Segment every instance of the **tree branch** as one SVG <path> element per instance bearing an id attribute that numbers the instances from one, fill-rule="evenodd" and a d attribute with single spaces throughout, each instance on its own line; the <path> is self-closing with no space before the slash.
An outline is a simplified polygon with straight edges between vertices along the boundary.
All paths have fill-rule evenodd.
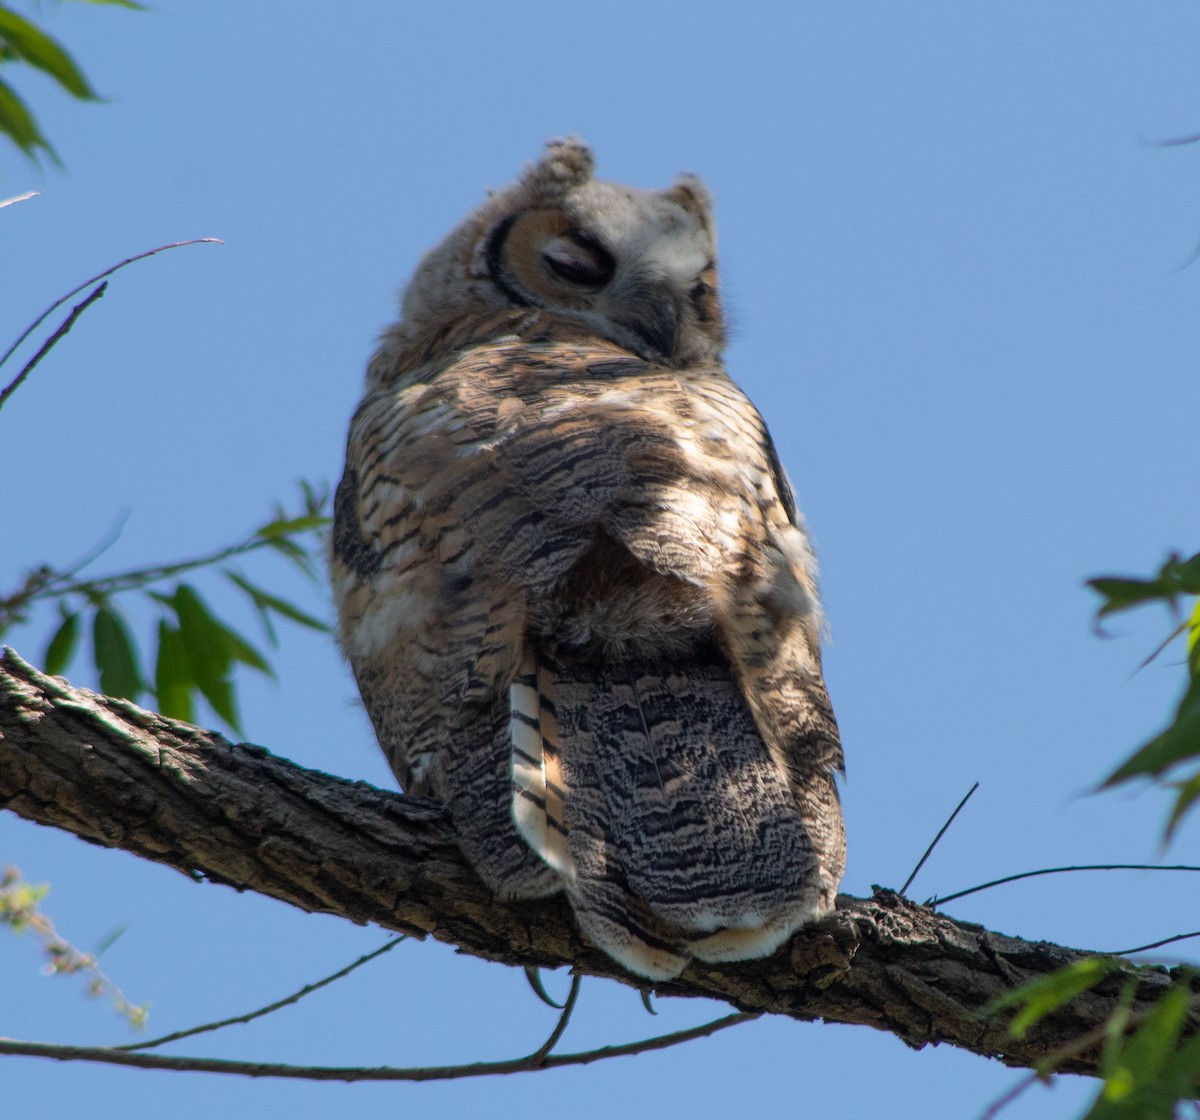
<path id="1" fill-rule="evenodd" d="M 115 1046 L 108 1048 L 117 1051 L 143 1052 L 190 1037 L 219 1030 L 229 1026 L 249 1023 L 298 1002 L 306 996 L 342 978 L 385 953 L 390 951 L 407 938 L 402 935 L 390 940 L 378 949 L 362 956 L 347 966 L 315 982 L 306 985 L 286 997 L 246 1013 L 180 1030 L 145 1041 Z"/>
<path id="2" fill-rule="evenodd" d="M 0 1038 L 0 1054 L 128 1066 L 137 1068 L 307 1080 L 352 1082 L 365 1081 L 442 1081 L 522 1073 L 579 1065 L 668 1048 L 705 1037 L 758 1017 L 753 1014 L 735 1013 L 689 1029 L 639 1041 L 568 1054 L 554 1055 L 541 1052 L 513 1060 L 430 1067 L 325 1067 L 150 1054 L 107 1047 L 87 1047 L 23 1041 Z"/>
<path id="3" fill-rule="evenodd" d="M 31 359 L 26 364 L 12 382 L 0 392 L 0 408 L 24 381 L 32 371 L 57 343 L 68 334 L 76 321 L 89 306 L 104 295 L 108 285 L 106 280 L 92 291 L 85 299 L 75 306 L 66 318 Z"/>
<path id="4" fill-rule="evenodd" d="M 0 807 L 103 846 L 119 847 L 194 877 L 258 892 L 299 907 L 453 944 L 466 953 L 512 965 L 561 966 L 645 988 L 579 934 L 564 898 L 514 904 L 495 899 L 466 863 L 439 805 L 301 768 L 254 745 L 229 743 L 222 736 L 47 678 L 8 650 L 0 660 Z M 770 958 L 717 967 L 696 961 L 676 980 L 656 986 L 659 994 L 720 999 L 743 1011 L 864 1025 L 891 1032 L 914 1048 L 944 1042 L 1024 1068 L 1066 1048 L 1065 1071 L 1097 1074 L 1099 1044 L 1074 1052 L 1071 1044 L 1103 1025 L 1129 976 L 1138 976 L 1136 1014 L 1170 986 L 1170 972 L 1125 963 L 1095 989 L 1077 997 L 1016 1040 L 1007 1034 L 1004 1017 L 982 1019 L 978 1010 L 1013 987 L 1090 954 L 1045 942 L 1030 942 L 960 922 L 878 888 L 872 900 L 841 896 L 832 918 L 802 931 Z"/>

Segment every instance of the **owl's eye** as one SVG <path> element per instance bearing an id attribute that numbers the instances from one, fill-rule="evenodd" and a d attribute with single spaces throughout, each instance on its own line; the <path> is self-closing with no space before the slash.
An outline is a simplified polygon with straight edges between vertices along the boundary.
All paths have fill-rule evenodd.
<path id="1" fill-rule="evenodd" d="M 582 231 L 571 230 L 552 239 L 542 250 L 542 257 L 549 269 L 560 279 L 572 285 L 594 289 L 602 287 L 609 282 L 615 272 L 615 260 L 603 245 Z"/>

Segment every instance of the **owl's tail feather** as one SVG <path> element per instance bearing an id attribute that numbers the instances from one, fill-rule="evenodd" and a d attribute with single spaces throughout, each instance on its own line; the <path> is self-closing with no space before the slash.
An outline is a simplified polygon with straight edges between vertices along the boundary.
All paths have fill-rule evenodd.
<path id="1" fill-rule="evenodd" d="M 567 790 L 561 763 L 562 742 L 555 702 L 556 665 L 548 653 L 527 644 L 517 674 L 510 688 L 510 723 L 513 817 L 518 830 L 533 850 L 569 883 L 574 878 L 575 868 L 568 844 L 565 805 Z"/>
<path id="2" fill-rule="evenodd" d="M 669 980 L 678 976 L 690 962 L 689 952 L 681 947 L 678 931 L 671 929 L 657 917 L 643 901 L 632 894 L 619 877 L 619 868 L 612 868 L 615 875 L 595 874 L 595 861 L 588 861 L 589 865 L 566 890 L 577 920 L 584 933 L 610 956 L 632 973 L 657 981 Z M 589 848 L 593 855 L 603 851 L 603 842 L 591 836 L 575 838 L 583 843 L 574 850 L 585 853 L 582 862 L 587 860 Z"/>
<path id="3" fill-rule="evenodd" d="M 769 956 L 803 925 L 828 913 L 829 907 L 815 905 L 810 909 L 801 907 L 782 911 L 761 926 L 749 929 L 728 928 L 687 943 L 687 951 L 700 960 L 711 963 L 717 963 L 753 959 Z"/>
<path id="4" fill-rule="evenodd" d="M 632 971 L 658 980 L 677 975 L 691 956 L 712 962 L 767 956 L 801 925 L 830 909 L 813 838 L 787 777 L 764 744 L 723 656 L 714 649 L 701 649 L 666 668 L 652 659 L 578 668 L 565 659 L 560 667 L 558 716 L 568 748 L 563 760 L 568 785 L 569 841 L 577 878 L 567 889 L 583 930 Z"/>

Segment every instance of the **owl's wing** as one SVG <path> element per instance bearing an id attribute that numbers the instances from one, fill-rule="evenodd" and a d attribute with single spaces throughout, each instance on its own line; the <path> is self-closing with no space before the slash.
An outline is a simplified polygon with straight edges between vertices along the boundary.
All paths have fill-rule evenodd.
<path id="1" fill-rule="evenodd" d="M 510 896 L 535 897 L 561 889 L 559 877 L 519 837 L 507 802 L 496 791 L 509 788 L 511 755 L 509 690 L 522 655 L 527 602 L 521 587 L 488 563 L 484 545 L 501 532 L 518 532 L 536 513 L 506 485 L 493 447 L 496 428 L 466 420 L 450 385 L 419 384 L 366 398 L 351 424 L 345 472 L 336 496 L 331 565 L 343 644 L 380 742 L 402 786 L 411 793 L 439 798 L 448 806 L 465 853 L 492 887 Z"/>
<path id="2" fill-rule="evenodd" d="M 405 787 L 446 801 L 467 854 L 487 882 L 509 896 L 530 897 L 566 884 L 584 929 L 637 972 L 658 977 L 676 974 L 692 953 L 711 959 L 746 955 L 747 939 L 772 947 L 814 909 L 813 895 L 831 898 L 841 867 L 839 816 L 831 773 L 841 760 L 816 651 L 817 610 L 807 543 L 793 520 L 759 415 L 719 369 L 684 376 L 601 348 L 497 346 L 471 350 L 426 383 L 367 399 L 355 419 L 335 520 L 333 570 L 342 606 L 343 640 L 382 743 Z M 590 668 L 573 667 L 588 697 L 567 703 L 553 654 L 528 633 L 530 604 L 543 601 L 593 544 L 600 529 L 649 569 L 704 589 L 713 605 L 719 645 L 738 685 L 672 681 L 644 666 L 628 680 L 598 680 Z M 720 867 L 704 870 L 695 859 L 681 879 L 678 851 L 719 852 L 730 835 L 752 836 L 760 825 L 787 817 L 770 806 L 785 779 L 813 841 L 782 838 L 795 857 L 766 864 L 769 879 L 792 867 L 802 881 L 779 888 L 793 901 L 772 914 L 771 883 L 731 888 Z M 766 931 L 718 929 L 731 914 L 699 914 L 701 935 L 690 948 L 680 943 L 680 926 L 697 930 L 696 906 L 677 894 L 681 884 L 702 900 L 745 891 Z M 747 774 L 751 785 L 730 798 L 709 771 Z M 720 755 L 734 719 L 746 756 Z M 594 749 L 598 737 L 627 744 L 618 754 Z M 513 813 L 496 792 L 514 782 Z M 699 688 L 709 708 L 682 700 Z M 767 764 L 747 709 L 772 756 Z"/>
<path id="3" fill-rule="evenodd" d="M 728 656 L 760 729 L 786 766 L 800 775 L 843 769 L 841 744 L 821 672 L 819 642 L 821 619 L 813 556 L 778 456 L 760 414 L 718 366 L 679 372 L 581 349 L 571 354 L 578 366 L 557 379 L 531 379 L 513 386 L 511 421 L 495 449 L 506 483 L 530 510 L 530 537 L 501 532 L 493 559 L 534 595 L 546 593 L 578 557 L 598 525 L 650 568 L 707 589 L 716 605 L 717 639 Z"/>
<path id="4" fill-rule="evenodd" d="M 538 512 L 547 543 L 583 524 L 619 542 L 648 568 L 704 588 L 713 602 L 722 666 L 683 666 L 665 656 L 654 665 L 613 665 L 618 677 L 586 665 L 572 684 L 562 678 L 563 665 L 538 674 L 538 705 L 555 710 L 554 726 L 572 748 L 553 742 L 541 755 L 527 744 L 513 771 L 536 772 L 552 756 L 569 800 L 570 893 L 582 926 L 616 956 L 644 975 L 666 976 L 691 954 L 718 961 L 770 951 L 804 919 L 830 906 L 844 865 L 844 842 L 834 774 L 842 765 L 841 747 L 821 672 L 818 641 L 820 621 L 812 556 L 774 448 L 757 411 L 718 369 L 690 375 L 639 365 L 632 373 L 611 361 L 592 361 L 590 379 L 515 388 L 539 406 L 534 423 L 514 421 L 496 447 L 510 485 Z M 530 787 L 557 810 L 527 798 L 525 839 L 550 859 L 544 836 L 560 844 L 562 800 L 535 780 Z M 539 557 L 516 542 L 493 559 L 527 584 L 531 599 L 548 592 L 565 568 L 538 572 Z M 680 929 L 713 931 L 681 946 Z M 760 859 L 763 881 L 745 874 Z M 527 656 L 545 653 L 527 636 Z"/>

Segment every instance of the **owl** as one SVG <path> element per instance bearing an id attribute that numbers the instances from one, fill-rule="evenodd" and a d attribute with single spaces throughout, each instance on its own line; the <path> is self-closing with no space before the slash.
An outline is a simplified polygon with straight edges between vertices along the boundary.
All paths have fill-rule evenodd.
<path id="1" fill-rule="evenodd" d="M 769 955 L 800 926 L 830 912 L 844 865 L 845 843 L 836 779 L 844 760 L 819 661 L 820 612 L 812 551 L 774 446 L 760 414 L 725 372 L 711 200 L 700 180 L 685 175 L 664 191 L 645 191 L 595 179 L 590 148 L 572 139 L 554 142 L 514 185 L 495 193 L 422 260 L 402 299 L 402 319 L 382 336 L 349 432 L 345 473 L 336 492 L 331 567 L 342 644 L 382 748 L 404 790 L 444 802 L 463 851 L 485 884 L 506 900 L 534 899 L 565 891 L 582 932 L 628 971 L 651 981 L 676 977 L 692 960 L 723 962 Z"/>

